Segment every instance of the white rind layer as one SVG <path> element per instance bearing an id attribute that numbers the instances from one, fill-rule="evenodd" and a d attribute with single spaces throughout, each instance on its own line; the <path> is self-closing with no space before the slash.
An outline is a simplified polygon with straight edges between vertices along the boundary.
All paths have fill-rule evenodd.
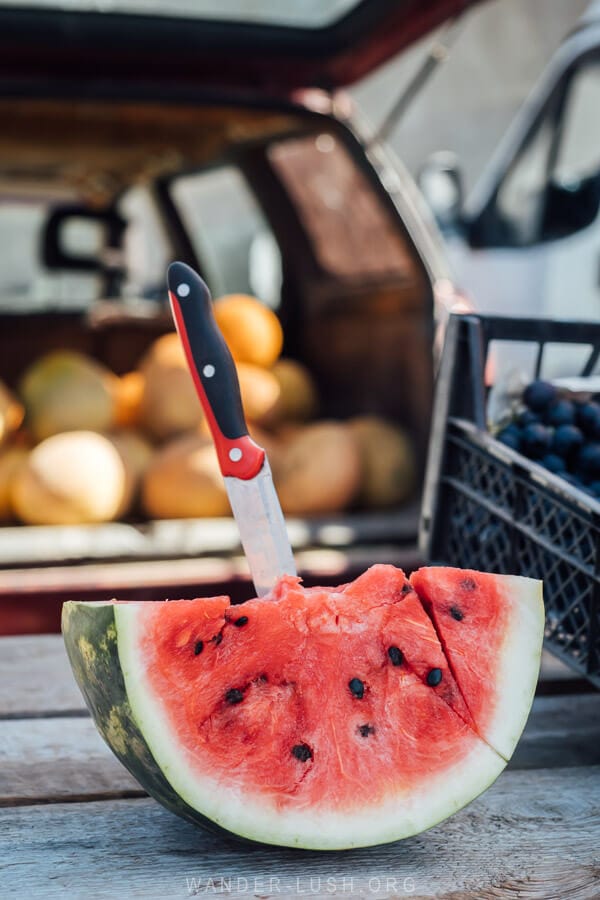
<path id="1" fill-rule="evenodd" d="M 495 750 L 507 760 L 511 758 L 526 723 L 532 704 L 538 678 L 543 642 L 545 617 L 543 599 L 543 586 L 541 581 L 519 576 L 497 576 L 497 587 L 504 592 L 505 600 L 511 612 L 501 649 L 499 653 L 497 671 L 489 673 L 496 689 L 496 703 L 492 721 L 482 731 L 482 735 Z"/>
<path id="2" fill-rule="evenodd" d="M 174 790 L 188 805 L 223 828 L 242 837 L 269 844 L 319 850 L 336 850 L 375 845 L 405 838 L 428 829 L 463 807 L 486 789 L 498 776 L 507 763 L 482 740 L 473 735 L 473 748 L 459 763 L 429 778 L 420 791 L 400 791 L 382 804 L 357 809 L 356 814 L 306 808 L 278 808 L 257 794 L 243 793 L 213 778 L 199 774 L 198 764 L 185 749 L 176 746 L 172 738 L 173 731 L 165 710 L 148 686 L 139 646 L 140 604 L 122 604 L 114 607 L 120 663 L 133 716 L 163 774 Z"/>

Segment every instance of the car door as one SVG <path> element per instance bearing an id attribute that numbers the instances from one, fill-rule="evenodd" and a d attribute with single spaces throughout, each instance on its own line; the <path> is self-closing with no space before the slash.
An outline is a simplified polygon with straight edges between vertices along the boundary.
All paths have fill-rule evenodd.
<path id="1" fill-rule="evenodd" d="M 544 282 L 545 310 L 550 317 L 561 319 L 567 314 L 570 318 L 597 319 L 600 315 L 600 116 L 600 47 L 581 59 L 570 74 L 550 169 L 541 230 L 547 253 Z"/>
<path id="2" fill-rule="evenodd" d="M 600 313 L 600 117 L 600 47 L 596 46 L 579 55 L 561 70 L 508 163 L 497 179 L 489 200 L 480 212 L 467 221 L 468 247 L 456 243 L 454 249 L 455 260 L 462 282 L 482 311 L 521 316 L 540 316 L 558 319 L 596 319 Z"/>

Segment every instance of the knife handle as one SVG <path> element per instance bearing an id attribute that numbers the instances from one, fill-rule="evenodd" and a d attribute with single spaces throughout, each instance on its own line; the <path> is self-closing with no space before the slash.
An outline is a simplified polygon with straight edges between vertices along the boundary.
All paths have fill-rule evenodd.
<path id="1" fill-rule="evenodd" d="M 233 359 L 214 317 L 209 289 L 199 275 L 185 263 L 175 262 L 169 266 L 167 279 L 171 306 L 176 326 L 196 389 L 213 437 L 222 475 L 247 480 L 257 475 L 263 464 L 265 452 L 250 438 L 244 416 L 236 368 Z"/>

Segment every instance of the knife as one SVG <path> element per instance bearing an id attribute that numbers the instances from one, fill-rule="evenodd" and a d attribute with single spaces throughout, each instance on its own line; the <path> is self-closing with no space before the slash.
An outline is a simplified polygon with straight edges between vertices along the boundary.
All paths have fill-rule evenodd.
<path id="1" fill-rule="evenodd" d="M 268 592 L 282 574 L 296 575 L 296 570 L 283 515 L 273 482 L 271 470 L 264 450 L 249 435 L 244 416 L 235 364 L 214 317 L 209 289 L 199 275 L 185 263 L 175 262 L 169 266 L 167 280 L 172 313 L 192 377 L 213 438 L 220 467 L 257 594 L 261 596 Z"/>

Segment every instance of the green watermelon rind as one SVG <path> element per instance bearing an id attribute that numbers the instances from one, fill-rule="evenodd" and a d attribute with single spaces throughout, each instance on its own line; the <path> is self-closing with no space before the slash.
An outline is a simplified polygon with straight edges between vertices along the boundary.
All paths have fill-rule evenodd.
<path id="1" fill-rule="evenodd" d="M 511 619 L 511 624 L 505 635 L 501 652 L 499 669 L 494 678 L 498 701 L 493 720 L 483 736 L 507 761 L 511 758 L 525 727 L 534 698 L 539 672 L 545 621 L 542 582 L 529 578 L 508 575 L 498 577 L 498 586 L 502 587 L 507 599 L 518 597 L 518 603 L 514 603 L 516 613 Z"/>
<path id="2" fill-rule="evenodd" d="M 512 612 L 496 661 L 498 667 L 493 676 L 496 705 L 491 719 L 482 726 L 477 722 L 480 736 L 508 762 L 511 758 L 526 724 L 532 704 L 538 679 L 545 622 L 543 595 L 543 583 L 538 580 L 520 576 L 496 575 L 494 581 L 496 589 L 503 594 L 505 604 Z M 455 653 L 460 652 L 460 648 L 447 643 L 442 619 L 438 618 L 435 605 L 422 601 L 429 614 L 449 665 L 460 688 L 461 678 L 455 663 Z M 427 567 L 411 575 L 411 582 L 419 591 L 418 582 L 415 578 L 421 571 L 433 577 L 438 567 Z M 468 570 L 452 570 L 447 567 L 439 567 L 440 574 L 451 571 L 459 571 L 462 577 L 472 575 L 475 579 L 479 573 Z M 469 707 L 468 697 L 464 697 L 465 703 Z"/>
<path id="3" fill-rule="evenodd" d="M 148 793 L 173 812 L 210 830 L 252 842 L 317 850 L 340 850 L 386 843 L 409 837 L 434 826 L 473 800 L 494 782 L 507 762 L 483 741 L 477 738 L 473 750 L 452 770 L 445 770 L 429 782 L 420 796 L 393 798 L 385 805 L 357 811 L 357 816 L 306 810 L 281 813 L 245 796 L 243 801 L 227 786 L 207 777 L 202 781 L 176 746 L 164 712 L 146 686 L 137 648 L 136 604 L 90 604 L 71 601 L 63 606 L 63 631 L 68 654 L 77 680 L 100 733 L 115 754 Z"/>
<path id="4" fill-rule="evenodd" d="M 62 632 L 67 653 L 75 678 L 99 733 L 115 755 L 149 795 L 175 814 L 220 834 L 225 833 L 217 825 L 191 807 L 175 792 L 158 765 L 136 721 L 130 705 L 120 663 L 117 640 L 117 630 L 114 613 L 116 607 L 111 604 L 70 601 L 63 604 L 62 615 Z"/>

